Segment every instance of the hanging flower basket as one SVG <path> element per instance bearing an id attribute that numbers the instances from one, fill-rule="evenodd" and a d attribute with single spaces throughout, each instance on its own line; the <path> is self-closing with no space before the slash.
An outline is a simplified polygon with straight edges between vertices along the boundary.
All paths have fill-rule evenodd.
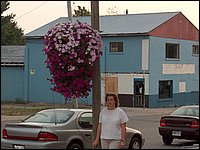
<path id="1" fill-rule="evenodd" d="M 91 91 L 92 85 L 91 81 L 94 75 L 94 70 L 93 66 L 95 61 L 101 57 L 102 53 L 101 49 L 102 43 L 101 38 L 99 32 L 95 30 L 89 25 L 85 23 L 78 21 L 75 22 L 59 23 L 52 28 L 48 31 L 44 38 L 44 52 L 46 55 L 46 67 L 49 69 L 51 77 L 50 81 L 54 86 L 50 89 L 53 91 L 62 94 L 66 99 L 66 100 L 75 96 L 76 98 L 83 97 L 87 97 Z"/>

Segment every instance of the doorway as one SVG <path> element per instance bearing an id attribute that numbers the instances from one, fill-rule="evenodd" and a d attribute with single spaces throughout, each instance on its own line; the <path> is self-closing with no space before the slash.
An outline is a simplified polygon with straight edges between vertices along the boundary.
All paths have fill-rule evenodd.
<path id="1" fill-rule="evenodd" d="M 134 106 L 137 107 L 143 107 L 144 105 L 144 100 L 145 102 L 144 97 L 144 89 L 145 91 L 144 86 L 144 79 L 142 78 L 134 78 Z"/>

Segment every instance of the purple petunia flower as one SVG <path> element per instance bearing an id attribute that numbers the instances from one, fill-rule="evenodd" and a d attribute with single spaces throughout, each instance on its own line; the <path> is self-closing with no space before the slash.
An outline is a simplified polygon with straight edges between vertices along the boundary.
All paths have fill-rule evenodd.
<path id="1" fill-rule="evenodd" d="M 50 89 L 53 91 L 61 94 L 67 99 L 72 98 L 74 95 L 76 98 L 83 97 L 87 97 L 92 88 L 91 81 L 94 75 L 94 71 L 93 64 L 102 54 L 101 48 L 102 44 L 101 37 L 98 31 L 93 29 L 90 25 L 77 21 L 75 22 L 61 23 L 57 24 L 47 32 L 44 38 L 44 48 L 43 50 L 47 57 L 45 61 L 47 69 L 49 69 L 51 77 L 50 81 L 54 86 Z"/>

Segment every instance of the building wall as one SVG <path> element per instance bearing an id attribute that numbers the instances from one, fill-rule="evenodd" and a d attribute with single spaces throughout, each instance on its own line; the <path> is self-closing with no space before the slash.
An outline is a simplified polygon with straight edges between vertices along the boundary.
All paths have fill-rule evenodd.
<path id="1" fill-rule="evenodd" d="M 103 54 L 100 61 L 101 67 L 101 72 L 103 73 L 108 72 L 112 73 L 116 72 L 121 73 L 130 73 L 134 72 L 141 73 L 142 71 L 142 39 L 146 39 L 148 37 L 141 36 L 137 36 L 135 37 L 105 37 L 102 39 L 103 43 L 103 47 L 102 48 Z M 109 43 L 111 42 L 123 42 L 123 52 L 119 52 L 115 53 L 116 52 L 109 52 Z"/>
<path id="2" fill-rule="evenodd" d="M 145 97 L 147 97 L 147 107 L 163 107 L 179 105 L 191 103 L 196 103 L 198 98 L 199 88 L 199 78 L 198 74 L 199 70 L 198 61 L 199 57 L 192 56 L 192 48 L 193 41 L 171 39 L 169 38 L 150 37 L 147 46 L 150 47 L 145 49 L 148 51 L 149 56 L 145 68 L 150 69 L 145 71 Z M 147 37 L 138 36 L 134 37 L 107 37 L 103 38 L 103 48 L 102 46 L 103 55 L 100 60 L 101 70 L 102 74 L 106 73 L 106 77 L 110 73 L 114 73 L 118 78 L 118 85 L 124 85 L 124 80 L 128 78 L 129 81 L 134 81 L 134 78 L 143 78 L 142 61 L 143 50 L 142 45 L 143 41 L 148 39 Z M 25 59 L 26 65 L 25 69 L 24 94 L 26 101 L 32 102 L 65 103 L 65 98 L 61 95 L 57 93 L 53 93 L 50 89 L 51 85 L 47 78 L 49 78 L 49 71 L 46 67 L 44 62 L 46 57 L 42 50 L 43 48 L 43 43 L 41 39 L 29 39 L 27 42 Z M 163 64 L 191 64 L 195 65 L 195 74 L 163 74 Z M 158 84 L 159 80 L 173 80 L 173 99 L 168 99 L 162 100 L 158 99 Z M 180 43 L 180 60 L 176 61 L 169 60 L 165 60 L 165 42 L 171 42 Z M 124 88 L 118 87 L 119 96 L 123 99 L 127 98 L 131 99 L 134 95 L 133 90 L 133 82 Z M 109 42 L 124 42 L 124 51 L 121 53 L 109 53 Z M 90 93 L 89 97 L 83 99 L 79 99 L 79 103 L 82 103 L 88 105 L 92 105 L 92 93 Z M 102 104 L 104 104 L 105 92 L 105 83 L 102 76 L 101 87 L 101 97 Z M 181 93 L 179 88 L 180 82 L 186 82 L 186 91 Z M 134 75 L 128 75 L 129 73 Z"/>
<path id="3" fill-rule="evenodd" d="M 46 67 L 45 60 L 46 60 L 46 56 L 43 51 L 43 41 L 40 39 L 31 39 L 33 40 L 28 39 L 25 54 L 25 63 L 27 64 L 25 68 L 25 73 L 26 71 L 25 78 L 25 88 L 24 95 L 25 99 L 29 102 L 38 102 L 57 103 L 64 104 L 68 102 L 70 104 L 71 100 L 66 101 L 64 97 L 61 94 L 53 92 L 49 89 L 52 87 L 49 80 L 47 79 L 50 79 L 50 75 L 49 71 Z M 91 94 L 90 94 L 87 101 L 86 102 L 84 98 L 79 98 L 79 103 L 90 104 L 91 104 Z"/>
<path id="4" fill-rule="evenodd" d="M 150 63 L 150 67 L 149 74 L 150 72 L 149 81 L 149 107 L 158 107 L 169 106 L 182 105 L 199 103 L 199 57 L 197 56 L 193 56 L 192 53 L 192 46 L 193 44 L 197 44 L 197 42 L 185 40 L 180 40 L 164 38 L 152 37 L 150 37 L 150 59 L 149 65 Z M 163 64 L 178 64 L 180 65 L 191 64 L 195 66 L 195 73 L 183 73 L 183 70 L 181 73 L 163 74 Z M 159 99 L 158 96 L 159 88 L 158 90 L 159 84 L 159 80 L 173 80 L 173 98 L 171 99 Z M 171 43 L 179 43 L 180 45 L 180 59 L 178 60 L 166 60 L 165 57 L 165 44 L 166 42 Z M 179 86 L 180 82 L 185 82 L 186 87 L 184 92 L 181 92 Z M 177 71 L 172 71 L 175 72 Z"/>
<path id="5" fill-rule="evenodd" d="M 53 101 L 59 103 L 65 103 L 65 99 L 62 95 L 57 93 L 53 93 L 50 89 L 51 85 L 47 78 L 50 78 L 49 71 L 45 66 L 45 62 L 46 57 L 42 50 L 43 48 L 43 43 L 41 39 L 28 39 L 25 54 L 25 63 L 27 64 L 25 68 L 26 75 L 25 76 L 25 90 L 24 95 L 26 100 L 30 102 L 41 102 L 39 101 L 53 103 Z M 144 37 L 111 37 L 109 38 L 103 38 L 103 48 L 102 46 L 103 55 L 100 60 L 101 66 L 101 73 L 108 72 L 141 72 L 141 40 Z M 114 54 L 109 52 L 109 42 L 124 42 L 124 52 L 119 54 L 117 53 Z M 90 105 L 92 104 L 92 91 L 87 98 L 80 98 L 78 103 L 82 103 Z M 102 102 L 103 100 L 105 98 L 102 98 Z"/>
<path id="6" fill-rule="evenodd" d="M 14 66 L 16 67 L 1 67 L 1 99 L 2 103 L 4 101 L 21 102 L 24 102 L 23 92 L 24 88 L 24 67 L 18 67 Z"/>

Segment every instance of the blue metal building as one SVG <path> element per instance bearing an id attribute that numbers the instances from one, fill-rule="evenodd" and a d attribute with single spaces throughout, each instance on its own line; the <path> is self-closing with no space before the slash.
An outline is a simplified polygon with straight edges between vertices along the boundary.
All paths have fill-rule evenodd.
<path id="1" fill-rule="evenodd" d="M 103 54 L 100 61 L 101 73 L 101 89 L 102 105 L 104 102 L 105 92 L 114 92 L 118 94 L 121 106 L 136 107 L 162 107 L 177 106 L 191 104 L 199 104 L 199 30 L 180 12 L 167 12 L 165 13 L 156 13 L 132 14 L 113 16 L 100 16 L 100 29 L 103 42 L 102 50 Z M 25 35 L 26 39 L 24 78 L 24 101 L 32 102 L 65 103 L 64 97 L 59 94 L 50 92 L 50 83 L 47 79 L 49 76 L 49 71 L 47 70 L 44 62 L 46 57 L 43 51 L 43 38 L 49 29 L 59 22 L 66 22 L 67 18 L 61 17 Z M 77 20 L 90 24 L 91 20 L 90 16 L 84 17 L 74 17 L 72 21 Z M 92 93 L 87 99 L 79 99 L 79 103 L 83 103 L 87 105 L 92 105 Z"/>
<path id="2" fill-rule="evenodd" d="M 18 46 L 1 46 L 1 101 L 16 101 L 23 102 L 24 100 L 24 58 L 25 46 L 20 46 L 16 45 Z"/>

